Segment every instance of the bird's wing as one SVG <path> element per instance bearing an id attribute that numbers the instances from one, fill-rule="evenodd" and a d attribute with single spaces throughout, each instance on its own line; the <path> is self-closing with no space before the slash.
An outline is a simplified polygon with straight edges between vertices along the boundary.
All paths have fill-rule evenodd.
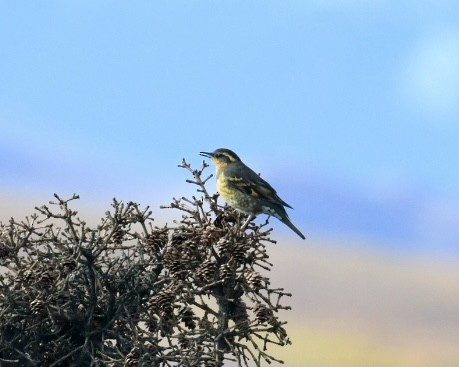
<path id="1" fill-rule="evenodd" d="M 255 198 L 261 199 L 273 203 L 277 205 L 282 205 L 291 208 L 288 204 L 283 201 L 277 194 L 275 190 L 272 186 L 253 171 L 247 167 L 247 170 L 244 170 L 244 175 L 238 174 L 238 172 L 231 172 L 231 175 L 227 176 L 228 182 L 232 187 L 249 195 Z"/>

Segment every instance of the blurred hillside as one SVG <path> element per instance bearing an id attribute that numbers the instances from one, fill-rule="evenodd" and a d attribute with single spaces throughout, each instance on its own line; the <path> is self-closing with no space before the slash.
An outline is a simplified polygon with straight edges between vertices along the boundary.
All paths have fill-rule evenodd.
<path id="1" fill-rule="evenodd" d="M 290 240 L 281 241 L 271 249 L 271 259 L 275 265 L 272 279 L 277 285 L 286 287 L 294 293 L 291 302 L 293 310 L 285 313 L 289 323 L 287 328 L 293 340 L 293 346 L 280 352 L 289 367 L 312 366 L 343 367 L 386 366 L 421 367 L 425 366 L 450 367 L 459 365 L 459 272 L 458 263 L 421 258 L 397 256 L 364 243 L 359 243 L 346 240 L 346 244 L 310 238 L 307 244 L 287 244 Z"/>

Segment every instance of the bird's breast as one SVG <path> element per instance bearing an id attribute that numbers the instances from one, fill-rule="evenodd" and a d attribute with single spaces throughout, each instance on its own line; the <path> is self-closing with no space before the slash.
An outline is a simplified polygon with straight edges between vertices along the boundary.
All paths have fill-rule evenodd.
<path id="1" fill-rule="evenodd" d="M 229 182 L 224 175 L 224 173 L 220 173 L 217 177 L 217 188 L 219 193 L 228 205 L 238 210 L 247 214 L 257 214 L 261 212 L 261 209 L 258 201 L 248 194 L 242 191 L 235 188 L 228 183 Z"/>

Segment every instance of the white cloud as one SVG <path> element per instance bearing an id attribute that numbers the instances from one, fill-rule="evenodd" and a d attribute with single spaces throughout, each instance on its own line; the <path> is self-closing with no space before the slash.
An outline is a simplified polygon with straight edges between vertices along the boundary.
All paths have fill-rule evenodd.
<path id="1" fill-rule="evenodd" d="M 430 115 L 440 117 L 450 117 L 459 114 L 459 30 L 446 30 L 432 35 L 421 40 L 414 47 L 409 54 L 403 66 L 402 74 L 402 91 L 413 106 Z"/>

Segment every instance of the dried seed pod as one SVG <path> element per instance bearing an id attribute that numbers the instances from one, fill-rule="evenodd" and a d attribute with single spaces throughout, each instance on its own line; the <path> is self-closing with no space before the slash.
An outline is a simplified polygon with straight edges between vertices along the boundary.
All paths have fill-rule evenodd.
<path id="1" fill-rule="evenodd" d="M 233 242 L 227 238 L 225 237 L 221 237 L 217 242 L 217 243 L 216 247 L 220 255 L 226 253 L 231 254 L 233 250 Z"/>
<path id="2" fill-rule="evenodd" d="M 220 267 L 219 271 L 219 275 L 220 279 L 227 281 L 234 277 L 234 272 L 233 267 L 229 264 L 224 264 Z"/>
<path id="3" fill-rule="evenodd" d="M 216 227 L 223 228 L 229 224 L 227 223 L 237 223 L 239 218 L 239 214 L 237 211 L 230 209 L 232 208 L 227 208 L 226 210 L 218 215 L 214 221 L 214 224 Z"/>
<path id="4" fill-rule="evenodd" d="M 156 317 L 151 317 L 150 319 L 146 321 L 146 324 L 147 330 L 151 332 L 152 333 L 156 332 L 158 329 L 158 319 L 157 321 Z"/>
<path id="5" fill-rule="evenodd" d="M 272 319 L 273 315 L 273 311 L 265 305 L 260 303 L 257 303 L 254 308 L 253 310 L 255 315 L 257 319 L 260 323 L 266 323 Z"/>
<path id="6" fill-rule="evenodd" d="M 30 303 L 30 306 L 33 314 L 37 315 L 38 314 L 42 311 L 44 307 L 44 303 L 42 300 L 36 299 Z"/>
<path id="7" fill-rule="evenodd" d="M 161 317 L 159 325 L 160 333 L 162 337 L 173 334 L 174 322 L 171 314 L 162 314 Z"/>
<path id="8" fill-rule="evenodd" d="M 182 244 L 190 238 L 190 233 L 182 231 L 176 231 L 172 234 L 170 242 L 172 246 L 174 246 Z"/>
<path id="9" fill-rule="evenodd" d="M 210 260 L 205 260 L 201 265 L 196 272 L 196 278 L 204 282 L 211 282 L 214 280 L 217 273 L 217 267 L 216 263 Z"/>
<path id="10" fill-rule="evenodd" d="M 118 228 L 113 234 L 112 239 L 114 244 L 118 246 L 122 244 L 124 237 L 125 233 L 126 233 L 122 228 Z"/>
<path id="11" fill-rule="evenodd" d="M 175 274 L 179 273 L 184 270 L 183 262 L 181 258 L 180 257 L 180 253 L 175 248 L 171 248 L 165 253 L 164 258 L 164 263 L 166 267 L 170 272 L 171 274 Z"/>
<path id="12" fill-rule="evenodd" d="M 137 366 L 137 365 L 139 361 L 140 354 L 139 350 L 136 349 L 138 348 L 134 348 L 126 355 L 125 360 L 125 366 Z"/>
<path id="13" fill-rule="evenodd" d="M 158 251 L 163 248 L 166 244 L 168 240 L 168 230 L 166 229 L 158 229 L 160 230 L 155 230 L 147 236 L 147 245 L 152 248 L 154 252 Z"/>
<path id="14" fill-rule="evenodd" d="M 165 290 L 167 291 L 162 291 L 157 294 L 150 299 L 150 303 L 151 307 L 157 312 L 155 313 L 163 315 L 166 314 L 171 314 L 173 310 L 173 302 L 175 298 L 175 296 L 173 292 L 169 291 Z"/>
<path id="15" fill-rule="evenodd" d="M 236 243 L 232 251 L 232 255 L 236 262 L 241 263 L 241 264 L 245 262 L 247 256 L 247 252 L 249 247 L 245 243 L 241 242 L 237 243 Z"/>
<path id="16" fill-rule="evenodd" d="M 257 272 L 252 270 L 251 269 L 246 276 L 246 280 L 248 284 L 249 288 L 257 292 L 263 287 L 263 277 Z"/>
<path id="17" fill-rule="evenodd" d="M 187 307 L 185 307 L 181 312 L 181 318 L 186 327 L 190 329 L 190 330 L 194 330 L 196 327 L 196 323 L 194 319 L 195 315 L 193 310 L 191 308 Z"/>
<path id="18" fill-rule="evenodd" d="M 206 244 L 212 243 L 218 241 L 225 233 L 226 232 L 222 230 L 214 225 L 208 225 L 202 230 L 201 235 L 201 241 Z"/>
<path id="19" fill-rule="evenodd" d="M 174 299 L 174 293 L 168 292 L 169 291 L 159 292 L 157 299 L 158 301 L 157 300 L 160 309 L 162 309 L 170 306 Z"/>

